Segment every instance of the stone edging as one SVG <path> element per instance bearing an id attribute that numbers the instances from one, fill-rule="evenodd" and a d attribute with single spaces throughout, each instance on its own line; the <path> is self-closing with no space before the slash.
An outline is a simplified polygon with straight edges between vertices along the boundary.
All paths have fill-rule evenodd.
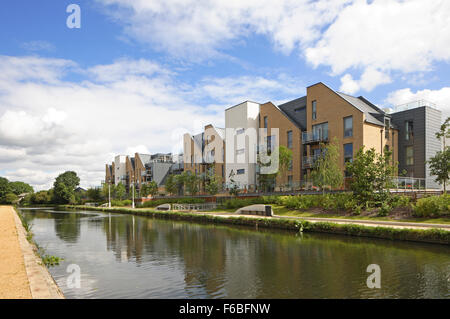
<path id="1" fill-rule="evenodd" d="M 36 253 L 37 249 L 35 245 L 28 242 L 26 238 L 27 234 L 18 215 L 18 213 L 15 209 L 11 208 L 13 211 L 18 237 L 19 243 L 23 254 L 25 267 L 27 275 L 31 293 L 33 299 L 64 299 L 64 295 L 45 266 L 40 258 Z"/>

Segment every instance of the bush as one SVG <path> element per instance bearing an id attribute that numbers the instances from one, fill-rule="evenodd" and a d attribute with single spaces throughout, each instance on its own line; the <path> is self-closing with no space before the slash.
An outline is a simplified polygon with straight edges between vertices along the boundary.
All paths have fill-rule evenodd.
<path id="1" fill-rule="evenodd" d="M 406 207 L 410 207 L 410 203 L 411 201 L 410 197 L 401 195 L 395 195 L 390 198 L 390 205 L 394 208 Z"/>
<path id="2" fill-rule="evenodd" d="M 111 200 L 111 206 L 115 207 L 122 206 L 130 206 L 132 205 L 132 201 L 130 200 Z"/>
<path id="3" fill-rule="evenodd" d="M 435 217 L 442 216 L 450 214 L 450 195 L 446 193 L 446 195 L 425 197 L 417 200 L 416 204 L 413 207 L 413 215 L 419 217 Z"/>
<path id="4" fill-rule="evenodd" d="M 145 208 L 151 207 L 155 207 L 164 204 L 174 204 L 172 203 L 181 204 L 198 204 L 205 203 L 205 199 L 197 198 L 192 198 L 186 197 L 188 198 L 173 198 L 161 199 L 144 202 L 141 206 L 142 207 L 147 207 Z"/>
<path id="5" fill-rule="evenodd" d="M 388 216 L 389 214 L 392 210 L 392 208 L 388 203 L 384 202 L 383 202 L 378 212 L 378 216 L 384 217 L 382 216 Z"/>

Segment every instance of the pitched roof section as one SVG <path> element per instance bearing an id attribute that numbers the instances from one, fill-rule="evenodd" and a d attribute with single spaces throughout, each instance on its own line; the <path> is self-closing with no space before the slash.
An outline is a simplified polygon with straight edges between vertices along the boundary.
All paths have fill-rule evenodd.
<path id="1" fill-rule="evenodd" d="M 149 154 L 144 154 L 138 153 L 139 157 L 141 160 L 143 165 L 144 165 L 150 162 L 151 158 L 151 155 Z"/>
<path id="2" fill-rule="evenodd" d="M 381 126 L 384 126 L 384 123 L 376 118 L 381 115 L 384 117 L 385 113 L 377 107 L 365 99 L 361 97 L 357 98 L 340 92 L 335 92 L 340 96 L 349 103 L 365 114 L 366 121 L 369 123 Z"/>
<path id="3" fill-rule="evenodd" d="M 278 107 L 282 113 L 298 126 L 302 131 L 306 130 L 306 96 L 299 98 L 280 105 Z"/>

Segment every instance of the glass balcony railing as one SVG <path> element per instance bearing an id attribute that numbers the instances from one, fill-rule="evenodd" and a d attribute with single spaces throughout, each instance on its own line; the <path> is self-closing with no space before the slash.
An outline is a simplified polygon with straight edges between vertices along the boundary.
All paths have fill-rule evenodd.
<path id="1" fill-rule="evenodd" d="M 325 142 L 328 141 L 328 130 L 321 130 L 323 131 L 303 132 L 302 133 L 302 144 L 315 143 Z"/>
<path id="2" fill-rule="evenodd" d="M 320 158 L 320 155 L 315 155 L 311 156 L 304 156 L 302 162 L 303 166 L 306 167 L 310 167 L 314 166 L 315 162 Z"/>

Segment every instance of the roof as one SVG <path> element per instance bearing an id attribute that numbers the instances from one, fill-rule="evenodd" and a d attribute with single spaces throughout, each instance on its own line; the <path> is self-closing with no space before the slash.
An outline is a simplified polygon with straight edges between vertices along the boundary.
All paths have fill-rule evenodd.
<path id="1" fill-rule="evenodd" d="M 138 153 L 139 157 L 144 165 L 149 162 L 150 162 L 151 158 L 151 155 L 149 154 L 144 154 Z"/>
<path id="2" fill-rule="evenodd" d="M 377 107 L 362 97 L 357 98 L 340 92 L 335 92 L 340 96 L 349 103 L 365 114 L 366 122 L 384 127 L 384 123 L 376 118 L 382 115 L 383 117 L 387 115 Z"/>
<path id="3" fill-rule="evenodd" d="M 306 95 L 302 97 L 298 98 L 280 105 L 278 107 L 282 113 L 298 126 L 302 130 L 306 130 Z M 295 110 L 305 108 L 305 110 L 300 112 Z"/>

